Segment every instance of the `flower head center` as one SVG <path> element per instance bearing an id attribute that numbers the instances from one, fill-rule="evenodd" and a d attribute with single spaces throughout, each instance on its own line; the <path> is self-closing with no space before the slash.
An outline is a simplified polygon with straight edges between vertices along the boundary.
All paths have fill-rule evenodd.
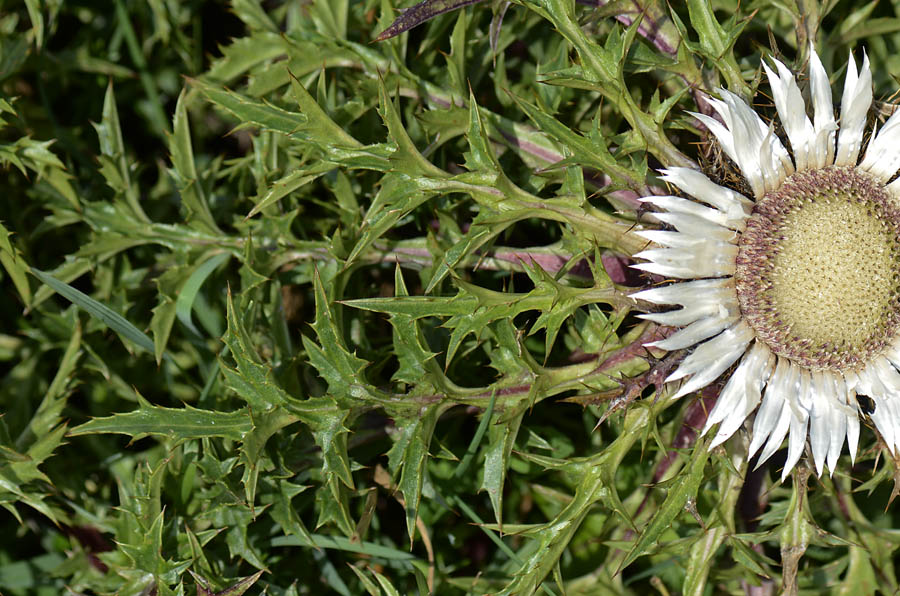
<path id="1" fill-rule="evenodd" d="M 900 328 L 900 210 L 887 190 L 871 176 L 851 167 L 831 167 L 798 172 L 786 179 L 778 189 L 765 195 L 756 205 L 739 244 L 735 280 L 741 311 L 761 339 L 776 353 L 816 370 L 828 369 L 842 372 L 859 368 L 873 355 L 881 352 Z"/>

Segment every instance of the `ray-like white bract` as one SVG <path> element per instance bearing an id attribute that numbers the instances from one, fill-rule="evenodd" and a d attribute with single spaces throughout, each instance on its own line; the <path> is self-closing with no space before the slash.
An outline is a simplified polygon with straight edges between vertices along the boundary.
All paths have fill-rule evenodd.
<path id="1" fill-rule="evenodd" d="M 881 186 L 889 194 L 900 198 L 900 179 L 891 182 L 900 167 L 900 110 L 896 111 L 871 138 L 863 152 L 866 118 L 872 102 L 872 74 L 865 54 L 859 71 L 851 55 L 843 87 L 838 126 L 828 76 L 815 50 L 811 48 L 809 64 L 809 112 L 793 73 L 779 61 L 764 64 L 781 126 L 790 148 L 789 152 L 775 132 L 742 98 L 722 88 L 708 101 L 720 118 L 698 113 L 694 114 L 712 133 L 727 156 L 739 167 L 753 194 L 752 198 L 717 184 L 697 170 L 672 167 L 661 174 L 685 196 L 650 196 L 641 200 L 656 207 L 655 218 L 673 230 L 647 230 L 639 232 L 649 243 L 648 249 L 638 253 L 638 269 L 680 281 L 634 293 L 631 297 L 657 305 L 681 305 L 679 309 L 641 315 L 646 319 L 679 329 L 651 346 L 666 350 L 692 349 L 667 381 L 681 381 L 675 398 L 703 388 L 731 369 L 703 431 L 707 432 L 718 426 L 712 445 L 718 445 L 732 436 L 755 411 L 749 456 L 759 453 L 760 464 L 774 454 L 788 438 L 788 453 L 782 476 L 787 477 L 802 455 L 808 439 L 814 466 L 820 475 L 826 467 L 833 471 L 846 439 L 851 459 L 856 459 L 861 413 L 856 394 L 868 396 L 875 403 L 871 418 L 890 450 L 900 453 L 900 338 L 892 337 L 886 346 L 858 365 L 844 369 L 810 366 L 779 354 L 763 341 L 744 315 L 735 288 L 736 261 L 740 240 L 756 203 L 779 188 L 794 173 L 837 167 L 850 168 Z"/>

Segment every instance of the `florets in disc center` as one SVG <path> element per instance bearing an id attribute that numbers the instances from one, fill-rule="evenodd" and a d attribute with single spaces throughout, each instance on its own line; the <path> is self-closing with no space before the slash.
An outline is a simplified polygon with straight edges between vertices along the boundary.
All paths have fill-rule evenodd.
<path id="1" fill-rule="evenodd" d="M 844 371 L 857 369 L 887 346 L 900 328 L 900 210 L 884 186 L 856 168 L 830 167 L 796 173 L 757 203 L 740 241 L 736 265 L 736 287 L 743 316 L 772 351 L 813 369 Z"/>

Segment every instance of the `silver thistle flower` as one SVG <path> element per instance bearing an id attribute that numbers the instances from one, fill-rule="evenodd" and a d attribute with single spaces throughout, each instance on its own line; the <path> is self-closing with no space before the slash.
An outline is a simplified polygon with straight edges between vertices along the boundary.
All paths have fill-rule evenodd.
<path id="1" fill-rule="evenodd" d="M 718 89 L 719 98 L 708 100 L 722 121 L 703 114 L 694 114 L 713 133 L 724 152 L 740 169 L 752 193 L 752 198 L 717 184 L 695 169 L 669 168 L 662 177 L 690 197 L 652 196 L 641 199 L 661 210 L 654 217 L 674 229 L 638 232 L 656 245 L 636 255 L 646 261 L 636 268 L 683 281 L 638 292 L 632 297 L 660 305 L 682 305 L 679 310 L 641 315 L 648 320 L 681 328 L 668 338 L 649 344 L 667 350 L 694 348 L 667 381 L 683 381 L 676 398 L 712 383 L 735 364 L 706 423 L 704 433 L 719 425 L 712 446 L 729 439 L 755 410 L 749 456 L 760 452 L 759 463 L 768 460 L 788 436 L 788 454 L 782 477 L 786 477 L 802 455 L 808 437 L 816 471 L 834 470 L 846 438 L 852 460 L 856 456 L 862 414 L 856 395 L 867 395 L 875 404 L 870 417 L 892 452 L 900 451 L 900 179 L 893 180 L 900 166 L 900 111 L 895 112 L 877 132 L 873 131 L 863 158 L 859 160 L 872 94 L 872 78 L 867 56 L 859 72 L 851 55 L 845 77 L 838 128 L 827 74 L 813 48 L 809 63 L 809 93 L 812 105 L 812 119 L 790 69 L 774 59 L 774 70 L 764 63 L 778 115 L 791 151 L 749 105 L 728 90 Z"/>

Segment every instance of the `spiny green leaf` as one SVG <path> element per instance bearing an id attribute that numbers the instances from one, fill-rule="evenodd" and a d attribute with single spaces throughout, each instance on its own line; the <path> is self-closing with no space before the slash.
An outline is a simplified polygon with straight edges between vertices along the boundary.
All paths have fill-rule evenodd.
<path id="1" fill-rule="evenodd" d="M 219 592 L 216 596 L 242 596 L 249 588 L 253 586 L 265 571 L 261 570 L 256 573 L 240 580 L 231 586 Z"/>
<path id="2" fill-rule="evenodd" d="M 98 124 L 94 124 L 94 127 L 98 135 L 102 154 L 111 158 L 124 159 L 125 153 L 124 141 L 122 135 L 113 87 L 110 81 L 104 100 L 102 121 Z M 127 168 L 121 167 L 120 171 L 123 175 L 127 175 Z"/>
<path id="3" fill-rule="evenodd" d="M 277 492 L 271 497 L 267 496 L 264 498 L 271 498 L 275 500 L 269 510 L 273 520 L 280 525 L 286 536 L 293 536 L 309 545 L 314 544 L 314 540 L 300 518 L 295 508 L 292 504 L 292 499 L 310 487 L 294 484 L 286 480 L 280 479 L 277 484 Z"/>
<path id="4" fill-rule="evenodd" d="M 517 406 L 513 412 L 508 411 L 494 416 L 488 428 L 488 444 L 485 450 L 485 458 L 481 486 L 487 493 L 498 524 L 502 530 L 503 485 L 509 465 L 509 459 L 526 409 L 529 405 L 523 401 Z"/>
<path id="5" fill-rule="evenodd" d="M 495 176 L 502 176 L 503 174 L 491 145 L 478 105 L 470 90 L 469 99 L 469 120 L 466 135 L 469 146 L 466 156 L 466 168 L 471 171 L 489 172 Z"/>
<path id="6" fill-rule="evenodd" d="M 185 534 L 188 540 L 190 549 L 190 557 L 192 561 L 192 568 L 202 570 L 207 572 L 211 570 L 210 564 L 204 552 L 203 548 L 204 544 L 194 531 L 193 531 L 188 524 L 185 528 Z M 218 530 L 209 535 L 208 540 L 218 534 Z M 193 571 L 191 572 L 194 576 Z"/>
<path id="7" fill-rule="evenodd" d="M 459 11 L 450 38 L 450 53 L 445 57 L 449 82 L 448 89 L 454 97 L 464 97 L 471 93 L 467 75 L 466 43 L 467 37 L 467 15 L 465 11 Z M 475 102 L 470 102 L 471 106 Z"/>
<path id="8" fill-rule="evenodd" d="M 23 449 L 34 441 L 47 436 L 52 433 L 52 429 L 57 428 L 62 420 L 62 412 L 67 403 L 67 396 L 70 391 L 71 383 L 82 354 L 82 327 L 80 321 L 75 319 L 71 329 L 71 336 L 59 364 L 57 371 L 40 404 L 28 424 L 26 431 L 19 436 L 16 442 L 17 448 Z"/>
<path id="9" fill-rule="evenodd" d="M 32 443 L 22 457 L 9 458 L 8 462 L 0 466 L 0 500 L 6 494 L 16 495 L 18 501 L 35 509 L 55 523 L 59 523 L 59 513 L 45 502 L 46 495 L 44 487 L 38 487 L 34 485 L 50 485 L 50 479 L 38 468 L 61 445 L 66 433 L 66 424 L 61 424 Z M 6 508 L 21 521 L 15 509 L 10 505 Z"/>
<path id="10" fill-rule="evenodd" d="M 220 48 L 222 56 L 214 61 L 205 76 L 211 81 L 222 83 L 227 83 L 244 74 L 257 65 L 276 58 L 284 54 L 288 45 L 287 41 L 281 36 L 280 32 L 254 31 L 248 36 L 237 38 L 228 45 Z"/>
<path id="11" fill-rule="evenodd" d="M 408 173 L 431 177 L 445 177 L 449 174 L 424 157 L 410 137 L 402 122 L 396 105 L 389 95 L 384 80 L 379 78 L 378 83 L 379 97 L 379 113 L 388 131 L 389 138 L 397 148 L 391 159 L 397 164 L 398 168 Z"/>
<path id="12" fill-rule="evenodd" d="M 228 587 L 218 592 L 212 592 L 207 581 L 193 572 L 194 571 L 190 571 L 197 585 L 197 596 L 242 596 L 248 589 L 254 585 L 264 572 L 262 569 L 256 573 L 240 580 Z"/>
<path id="13" fill-rule="evenodd" d="M 110 81 L 104 100 L 101 123 L 93 124 L 99 139 L 101 151 L 101 171 L 110 187 L 116 192 L 117 198 L 121 198 L 133 217 L 139 221 L 146 222 L 150 221 L 139 202 L 139 195 L 131 180 L 128 159 L 122 134 L 112 81 Z"/>
<path id="14" fill-rule="evenodd" d="M 328 477 L 333 476 L 338 479 L 347 487 L 352 489 L 354 485 L 350 469 L 349 458 L 347 454 L 347 438 L 348 430 L 345 425 L 346 419 L 346 414 L 338 414 L 320 423 L 315 433 L 317 442 L 322 450 L 323 458 L 322 474 Z"/>
<path id="15" fill-rule="evenodd" d="M 288 111 L 266 103 L 242 96 L 236 93 L 220 88 L 201 80 L 189 79 L 191 85 L 195 87 L 214 104 L 233 114 L 243 123 L 254 124 L 261 127 L 288 135 L 303 130 L 309 121 L 308 117 L 302 113 Z"/>
<path id="16" fill-rule="evenodd" d="M 140 408 L 131 412 L 121 413 L 107 417 L 97 418 L 74 428 L 69 432 L 70 436 L 101 433 L 115 433 L 128 435 L 136 439 L 150 435 L 167 437 L 176 440 L 182 440 L 209 437 L 222 437 L 240 441 L 253 427 L 248 410 L 244 409 L 232 412 L 226 412 L 203 410 L 187 406 L 183 408 L 167 408 L 153 405 L 139 397 Z"/>
<path id="17" fill-rule="evenodd" d="M 349 413 L 345 411 L 317 420 L 313 432 L 313 436 L 322 453 L 322 463 L 321 472 L 324 481 L 316 496 L 319 512 L 317 527 L 327 523 L 334 523 L 348 536 L 353 535 L 354 527 L 348 506 L 348 491 L 355 487 L 351 471 L 347 444 L 349 431 L 346 424 Z"/>
<path id="18" fill-rule="evenodd" d="M 245 496 L 248 503 L 254 503 L 256 499 L 257 481 L 263 465 L 263 450 L 270 437 L 281 429 L 298 421 L 298 417 L 278 407 L 269 411 L 260 413 L 250 412 L 253 427 L 249 432 L 242 436 L 241 455 L 241 461 L 244 467 L 244 473 L 242 479 L 245 489 Z"/>
<path id="19" fill-rule="evenodd" d="M 190 561 L 176 561 L 166 558 L 163 554 L 163 536 L 165 512 L 161 511 L 153 520 L 150 526 L 136 536 L 136 540 L 132 542 L 118 542 L 118 547 L 131 562 L 131 568 L 158 579 L 166 584 L 174 583 L 177 577 L 190 566 Z"/>
<path id="20" fill-rule="evenodd" d="M 696 498 L 697 492 L 702 481 L 705 467 L 709 454 L 707 447 L 708 439 L 703 438 L 695 444 L 689 467 L 684 473 L 680 474 L 669 489 L 665 500 L 650 522 L 647 527 L 643 528 L 633 547 L 623 561 L 620 568 L 624 568 L 631 564 L 635 559 L 647 553 L 671 525 L 677 516 L 683 513 L 689 501 Z"/>
<path id="21" fill-rule="evenodd" d="M 427 180 L 414 178 L 402 172 L 390 172 L 381 179 L 381 186 L 364 218 L 365 224 L 359 239 L 347 258 L 347 263 L 352 263 L 380 237 L 396 226 L 401 219 L 439 193 L 438 189 L 428 187 Z"/>
<path id="22" fill-rule="evenodd" d="M 388 165 L 384 149 L 379 147 L 365 148 L 333 122 L 303 87 L 293 78 L 291 84 L 294 97 L 303 112 L 294 112 L 223 89 L 201 80 L 191 79 L 191 84 L 199 89 L 208 100 L 236 116 L 242 124 L 252 124 L 287 135 L 299 141 L 310 143 L 323 150 L 329 161 L 340 163 L 352 163 L 377 169 L 388 169 Z"/>
<path id="23" fill-rule="evenodd" d="M 478 299 L 474 296 L 461 292 L 454 296 L 416 296 L 363 298 L 347 300 L 342 300 L 341 304 L 355 308 L 390 314 L 398 314 L 417 319 L 432 316 L 442 316 L 463 315 L 471 312 L 478 307 Z"/>
<path id="24" fill-rule="evenodd" d="M 164 512 L 159 512 L 146 532 L 137 534 L 138 541 L 133 543 L 125 542 L 120 542 L 119 547 L 126 556 L 131 560 L 133 567 L 155 575 L 165 571 L 166 562 L 162 555 L 162 538 L 164 518 Z"/>
<path id="25" fill-rule="evenodd" d="M 32 295 L 27 276 L 29 268 L 20 251 L 17 250 L 10 241 L 11 232 L 0 222 L 0 263 L 13 282 L 19 295 L 26 306 L 29 307 L 32 300 Z"/>
<path id="26" fill-rule="evenodd" d="M 255 540 L 251 539 L 252 535 L 248 535 L 249 527 L 254 520 L 257 511 L 244 506 L 232 506 L 222 508 L 217 512 L 218 516 L 217 525 L 227 528 L 225 535 L 225 540 L 231 557 L 240 557 L 249 564 L 259 569 L 265 569 L 264 554 L 260 552 Z"/>
<path id="27" fill-rule="evenodd" d="M 770 574 L 763 565 L 769 563 L 765 556 L 756 552 L 749 547 L 738 537 L 727 537 L 728 546 L 733 549 L 733 557 L 739 564 L 750 572 L 763 577 L 769 577 Z"/>
<path id="28" fill-rule="evenodd" d="M 199 179 L 196 169 L 186 106 L 186 89 L 183 89 L 178 98 L 173 121 L 173 133 L 169 138 L 169 149 L 173 166 L 170 173 L 175 180 L 181 198 L 182 204 L 186 211 L 186 220 L 188 224 L 198 226 L 204 231 L 215 234 L 222 234 L 209 208 L 208 200 Z"/>
<path id="29" fill-rule="evenodd" d="M 407 529 L 411 544 L 413 539 L 423 483 L 425 479 L 426 465 L 429 456 L 428 452 L 437 419 L 443 408 L 436 404 L 415 412 L 411 412 L 412 416 L 403 418 L 395 416 L 394 420 L 397 428 L 397 436 L 391 449 L 388 453 L 389 466 L 396 476 L 399 471 L 399 488 L 404 497 Z"/>
<path id="30" fill-rule="evenodd" d="M 292 76 L 291 81 L 291 91 L 293 96 L 306 120 L 303 130 L 304 137 L 333 145 L 349 148 L 361 148 L 361 144 L 333 121 L 297 79 Z"/>
<path id="31" fill-rule="evenodd" d="M 389 320 L 393 330 L 394 349 L 400 365 L 392 378 L 415 387 L 414 392 L 433 391 L 435 387 L 445 388 L 449 382 L 434 359 L 437 354 L 428 349 L 417 319 L 408 315 L 394 313 Z M 408 291 L 399 266 L 395 268 L 394 284 L 397 297 L 408 297 Z"/>
<path id="32" fill-rule="evenodd" d="M 301 408 L 301 401 L 293 399 L 277 381 L 270 366 L 262 362 L 234 306 L 230 291 L 226 300 L 228 329 L 223 339 L 235 364 L 234 368 L 222 361 L 222 371 L 227 385 L 252 407 L 264 411 L 273 406 L 281 406 L 291 409 L 296 405 Z"/>
<path id="33" fill-rule="evenodd" d="M 367 363 L 350 352 L 345 345 L 342 335 L 337 326 L 318 269 L 314 275 L 314 285 L 316 305 L 316 318 L 312 326 L 316 333 L 319 345 L 304 335 L 303 342 L 311 363 L 328 384 L 329 390 L 334 396 L 341 398 L 375 398 L 379 393 L 365 381 L 364 372 Z"/>
<path id="34" fill-rule="evenodd" d="M 729 88 L 734 92 L 748 96 L 750 90 L 740 73 L 740 69 L 733 53 L 733 46 L 746 23 L 731 26 L 728 31 L 719 23 L 709 0 L 689 0 L 687 4 L 691 24 L 698 34 L 699 42 L 694 44 L 689 41 L 686 28 L 674 11 L 672 13 L 673 22 L 678 29 L 685 44 L 696 53 L 702 55 L 723 74 L 728 82 Z"/>
<path id="35" fill-rule="evenodd" d="M 22 173 L 26 175 L 26 168 L 31 170 L 37 174 L 37 182 L 44 181 L 49 184 L 52 189 L 61 195 L 74 210 L 80 211 L 82 207 L 77 194 L 72 185 L 72 176 L 67 172 L 64 163 L 49 149 L 54 141 L 37 141 L 28 137 L 22 137 L 12 143 L 6 144 L 0 144 L 0 163 L 8 162 L 18 168 Z"/>
<path id="36" fill-rule="evenodd" d="M 640 190 L 644 185 L 642 181 L 636 178 L 629 168 L 619 163 L 610 152 L 606 141 L 599 130 L 593 129 L 590 135 L 586 137 L 573 131 L 537 107 L 513 95 L 512 98 L 541 131 L 549 135 L 563 145 L 573 154 L 565 162 L 574 162 L 589 168 L 593 168 L 617 178 L 621 184 Z M 565 165 L 563 161 L 555 165 Z"/>
<path id="37" fill-rule="evenodd" d="M 239 18 L 246 24 L 251 31 L 262 30 L 276 34 L 280 33 L 280 29 L 271 19 L 257 0 L 232 0 L 231 4 L 235 14 Z"/>
<path id="38" fill-rule="evenodd" d="M 324 174 L 334 169 L 330 164 L 321 163 L 314 167 L 298 169 L 293 171 L 271 184 L 263 195 L 251 198 L 255 204 L 245 218 L 250 219 L 291 193 L 318 179 Z"/>

